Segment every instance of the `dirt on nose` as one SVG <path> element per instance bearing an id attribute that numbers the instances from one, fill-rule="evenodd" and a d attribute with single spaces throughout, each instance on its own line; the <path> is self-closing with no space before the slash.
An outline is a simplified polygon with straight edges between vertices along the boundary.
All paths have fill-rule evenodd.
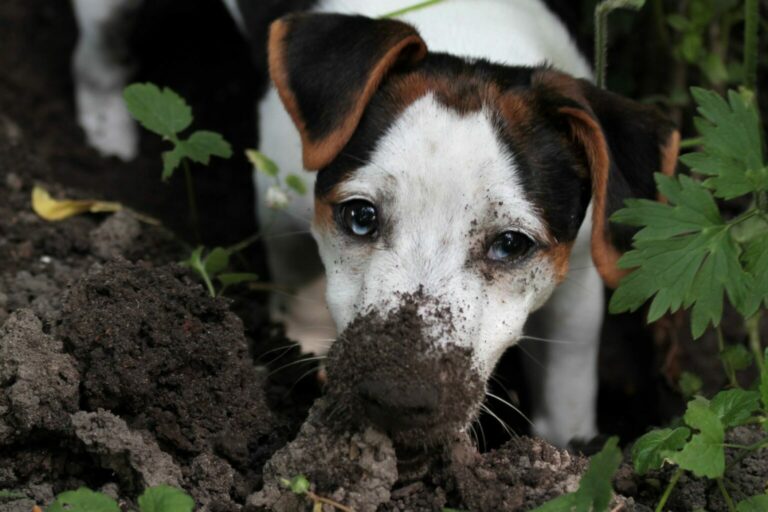
<path id="1" fill-rule="evenodd" d="M 364 381 L 378 381 L 390 383 L 407 394 L 409 389 L 415 392 L 428 386 L 438 386 L 438 404 L 433 421 L 427 426 L 408 428 L 391 432 L 395 444 L 407 446 L 426 446 L 440 444 L 471 422 L 484 397 L 484 383 L 472 364 L 472 349 L 444 343 L 445 336 L 456 333 L 451 314 L 434 299 L 420 292 L 400 295 L 399 306 L 385 315 L 373 310 L 359 316 L 352 322 L 333 345 L 328 355 L 327 366 L 329 399 L 333 404 L 330 415 L 343 418 L 344 422 L 367 423 L 359 395 L 359 384 Z"/>

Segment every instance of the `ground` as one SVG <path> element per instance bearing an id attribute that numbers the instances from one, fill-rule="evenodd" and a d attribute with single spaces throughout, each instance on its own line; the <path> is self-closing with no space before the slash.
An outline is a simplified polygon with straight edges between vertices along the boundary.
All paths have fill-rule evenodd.
<path id="1" fill-rule="evenodd" d="M 440 510 L 444 505 L 469 510 L 526 510 L 576 486 L 587 461 L 578 451 L 560 450 L 524 436 L 510 439 L 492 418 L 482 418 L 484 436 L 475 445 L 464 437 L 415 459 L 405 457 L 385 434 L 368 429 L 360 431 L 327 419 L 325 399 L 311 405 L 320 394 L 315 363 L 297 350 L 267 318 L 264 293 L 237 288 L 231 299 L 210 298 L 192 272 L 176 264 L 188 254 L 193 235 L 188 225 L 182 180 L 159 182 L 161 141 L 144 136 L 140 159 L 130 163 L 102 158 L 86 146 L 74 116 L 68 59 L 75 41 L 74 20 L 66 2 L 8 0 L 0 4 L 0 32 L 4 37 L 0 58 L 0 219 L 0 486 L 22 494 L 21 498 L 0 498 L 0 511 L 30 511 L 33 504 L 48 504 L 56 493 L 83 485 L 114 495 L 129 509 L 141 488 L 163 482 L 183 487 L 208 511 L 275 509 L 295 510 L 310 503 L 279 488 L 276 479 L 303 472 L 316 485 L 315 492 L 363 510 Z M 240 241 L 256 232 L 249 167 L 240 150 L 256 145 L 253 104 L 264 85 L 263 69 L 251 63 L 250 48 L 238 37 L 220 4 L 214 0 L 157 0 L 148 8 L 134 45 L 143 62 L 136 77 L 174 87 L 191 100 L 199 127 L 221 130 L 237 149 L 235 159 L 195 171 L 204 242 L 209 246 Z M 641 315 L 610 316 L 603 331 L 599 423 L 604 434 L 618 434 L 627 444 L 652 425 L 667 422 L 682 411 L 683 401 L 675 383 L 683 369 L 703 376 L 707 393 L 723 384 L 713 335 L 693 345 L 682 317 L 667 318 L 652 328 L 644 327 Z M 31 187 L 38 182 L 58 197 L 94 197 L 118 201 L 161 220 L 164 228 L 144 223 L 130 212 L 82 216 L 55 223 L 44 222 L 30 208 Z M 614 482 L 625 510 L 649 510 L 658 498 L 668 471 L 638 479 L 624 466 Z M 670 510 L 726 510 L 715 489 L 688 477 L 670 503 Z M 501 363 L 493 390 L 526 410 L 526 391 L 517 376 L 520 365 L 533 363 L 514 350 Z M 759 492 L 768 475 L 766 462 L 758 456 L 743 460 L 730 477 L 746 492 Z M 268 279 L 259 245 L 253 245 L 239 265 Z M 497 414 L 523 435 L 528 425 L 510 410 L 497 408 Z M 745 339 L 734 319 L 728 317 L 724 329 L 734 343 Z M 741 428 L 734 442 L 748 444 L 757 433 Z M 581 448 L 591 454 L 603 438 Z"/>

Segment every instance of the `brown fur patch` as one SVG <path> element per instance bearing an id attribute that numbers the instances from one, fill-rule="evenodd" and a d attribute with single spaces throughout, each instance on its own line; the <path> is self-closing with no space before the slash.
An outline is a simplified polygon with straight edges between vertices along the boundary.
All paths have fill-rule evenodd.
<path id="1" fill-rule="evenodd" d="M 583 147 L 592 172 L 592 188 L 593 206 L 591 248 L 592 257 L 599 273 L 607 285 L 615 288 L 623 277 L 629 272 L 616 266 L 621 254 L 611 242 L 608 234 L 606 213 L 608 178 L 610 166 L 610 159 L 606 140 L 598 123 L 587 111 L 576 107 L 560 107 L 559 112 L 568 116 L 573 136 Z"/>
<path id="2" fill-rule="evenodd" d="M 562 282 L 565 278 L 569 268 L 569 260 L 573 246 L 573 241 L 565 243 L 557 243 L 553 245 L 543 253 L 552 263 L 556 279 L 558 283 Z"/>
<path id="3" fill-rule="evenodd" d="M 400 60 L 406 60 L 412 63 L 418 62 L 426 56 L 427 50 L 425 43 L 417 33 L 410 31 L 389 48 L 370 71 L 366 82 L 361 89 L 353 95 L 354 99 L 352 108 L 344 114 L 342 122 L 330 133 L 319 139 L 314 139 L 310 136 L 290 84 L 286 63 L 285 40 L 289 30 L 288 21 L 278 20 L 270 27 L 269 44 L 269 63 L 270 75 L 283 102 L 301 136 L 304 168 L 311 170 L 317 170 L 329 164 L 345 146 L 354 132 L 367 105 L 388 71 Z"/>
<path id="4" fill-rule="evenodd" d="M 660 172 L 667 176 L 674 176 L 676 170 L 680 145 L 680 133 L 676 130 L 671 133 L 667 142 L 661 151 L 661 167 Z M 658 202 L 667 203 L 667 198 L 658 192 L 657 197 Z"/>

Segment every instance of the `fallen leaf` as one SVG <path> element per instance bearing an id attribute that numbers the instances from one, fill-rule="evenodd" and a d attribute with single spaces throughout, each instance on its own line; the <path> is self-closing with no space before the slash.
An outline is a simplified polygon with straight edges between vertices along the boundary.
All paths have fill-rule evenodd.
<path id="1" fill-rule="evenodd" d="M 32 208 L 42 218 L 49 221 L 56 221 L 63 220 L 70 217 L 84 213 L 116 212 L 121 210 L 123 207 L 120 203 L 95 200 L 61 200 L 53 199 L 47 191 L 41 187 L 35 186 L 32 192 Z"/>

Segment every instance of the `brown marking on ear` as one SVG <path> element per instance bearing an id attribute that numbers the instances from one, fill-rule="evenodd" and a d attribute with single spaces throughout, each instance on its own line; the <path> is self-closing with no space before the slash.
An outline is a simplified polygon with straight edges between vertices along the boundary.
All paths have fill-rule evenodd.
<path id="1" fill-rule="evenodd" d="M 583 147 L 591 169 L 592 181 L 592 226 L 591 247 L 592 257 L 599 273 L 607 285 L 615 288 L 628 271 L 617 267 L 617 262 L 621 255 L 611 242 L 607 226 L 606 212 L 608 180 L 610 165 L 610 159 L 607 144 L 597 121 L 585 110 L 575 107 L 562 107 L 557 110 L 568 117 L 574 139 Z"/>
<path id="2" fill-rule="evenodd" d="M 287 21 L 277 20 L 271 25 L 268 44 L 270 75 L 283 102 L 301 136 L 303 162 L 305 169 L 316 170 L 329 164 L 345 146 L 354 132 L 367 105 L 389 70 L 399 61 L 415 63 L 426 57 L 427 48 L 422 38 L 415 32 L 402 38 L 387 50 L 370 71 L 365 84 L 359 91 L 353 94 L 354 103 L 351 109 L 344 113 L 343 121 L 331 132 L 321 138 L 313 139 L 310 135 L 290 85 L 286 64 L 285 39 L 288 33 Z"/>
<path id="3" fill-rule="evenodd" d="M 674 176 L 676 170 L 679 152 L 680 142 L 680 131 L 674 130 L 670 135 L 668 140 L 661 150 L 661 167 L 660 172 L 667 176 Z M 659 192 L 656 197 L 658 201 L 666 204 L 668 199 Z"/>
<path id="4" fill-rule="evenodd" d="M 558 283 L 562 282 L 566 277 L 569 267 L 569 261 L 574 242 L 570 241 L 565 243 L 555 243 L 543 253 L 549 259 L 552 264 L 554 270 L 555 278 Z"/>

